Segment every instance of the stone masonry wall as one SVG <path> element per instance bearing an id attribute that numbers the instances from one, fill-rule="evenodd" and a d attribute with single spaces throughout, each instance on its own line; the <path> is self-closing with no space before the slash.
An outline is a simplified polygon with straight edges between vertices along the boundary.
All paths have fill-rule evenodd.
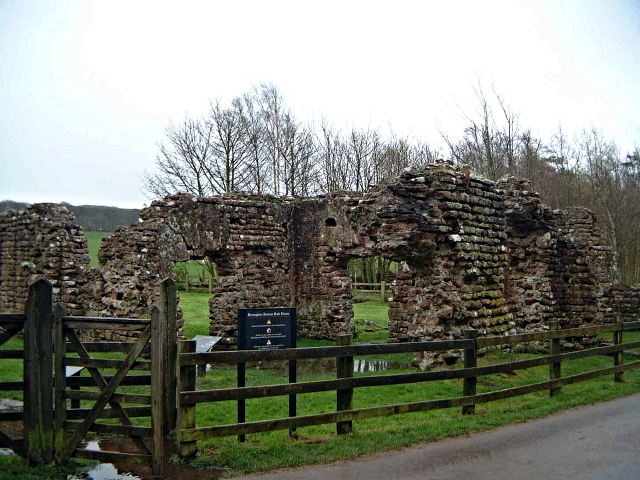
<path id="1" fill-rule="evenodd" d="M 595 322 L 610 322 L 614 320 L 614 310 L 611 304 L 611 292 L 616 271 L 616 257 L 611 247 L 603 245 L 603 235 L 596 225 L 596 220 L 592 212 L 580 207 L 553 211 L 540 202 L 537 193 L 531 191 L 531 184 L 527 180 L 508 178 L 500 181 L 498 185 L 505 193 L 507 228 L 508 268 L 505 272 L 505 292 L 510 313 L 514 321 L 513 333 L 524 331 L 542 331 L 550 320 L 558 321 L 562 328 L 570 328 Z M 593 343 L 592 337 L 564 342 L 566 347 Z"/>
<path id="2" fill-rule="evenodd" d="M 236 343 L 237 308 L 296 306 L 300 335 L 332 339 L 342 332 L 352 331 L 351 281 L 346 273 L 349 259 L 381 256 L 399 263 L 399 270 L 391 286 L 389 341 L 408 341 L 462 338 L 465 328 L 476 328 L 482 336 L 544 329 L 549 321 L 558 320 L 564 328 L 592 322 L 610 322 L 620 314 L 626 319 L 637 318 L 640 288 L 615 284 L 615 253 L 604 244 L 592 213 L 580 207 L 556 212 L 543 205 L 527 180 L 508 178 L 495 183 L 469 174 L 469 170 L 440 163 L 417 170 L 407 170 L 394 180 L 376 186 L 364 193 L 338 192 L 315 198 L 283 198 L 242 193 L 200 198 L 189 195 L 170 196 L 141 211 L 141 223 L 120 228 L 102 243 L 99 270 L 90 270 L 85 238 L 66 207 L 50 204 L 35 205 L 25 212 L 0 214 L 0 311 L 23 310 L 29 280 L 40 274 L 54 282 L 56 293 L 70 313 L 122 317 L 147 317 L 156 298 L 160 279 L 172 276 L 175 263 L 208 256 L 218 265 L 219 283 L 210 303 L 210 334 L 224 337 L 223 346 Z M 423 358 L 424 365 L 435 359 Z"/>
<path id="3" fill-rule="evenodd" d="M 189 195 L 172 196 L 156 202 L 141 212 L 141 223 L 117 230 L 110 238 L 103 242 L 100 257 L 105 284 L 101 314 L 135 316 L 147 315 L 150 307 L 156 301 L 157 285 L 162 278 L 174 276 L 173 267 L 176 263 L 209 256 L 218 266 L 219 282 L 214 297 L 210 300 L 211 324 L 210 334 L 222 336 L 227 344 L 236 343 L 237 309 L 245 307 L 290 305 L 290 281 L 288 273 L 287 236 L 287 209 L 280 200 L 265 196 L 238 194 L 221 197 L 196 198 Z"/>
<path id="4" fill-rule="evenodd" d="M 554 254 L 554 275 L 551 281 L 558 304 L 557 318 L 563 328 L 572 328 L 586 323 L 615 321 L 614 315 L 607 310 L 608 300 L 603 301 L 603 297 L 612 286 L 615 277 L 616 263 L 615 253 L 611 247 L 603 245 L 603 237 L 601 231 L 597 228 L 594 213 L 584 208 L 569 208 L 558 220 L 558 241 Z"/>
<path id="5" fill-rule="evenodd" d="M 506 263 L 505 232 L 502 198 L 494 189 L 492 182 L 468 176 L 465 170 L 438 165 L 428 167 L 423 171 L 406 171 L 395 181 L 377 186 L 369 192 L 361 194 L 338 192 L 315 203 L 309 200 L 296 209 L 298 233 L 295 243 L 306 247 L 293 249 L 297 271 L 306 271 L 308 275 L 296 274 L 300 323 L 304 333 L 331 339 L 337 332 L 345 329 L 352 315 L 350 282 L 346 270 L 348 259 L 379 255 L 401 263 L 400 270 L 392 286 L 389 333 L 391 341 L 406 341 L 430 338 L 460 338 L 469 324 L 488 332 L 499 333 L 507 328 L 509 319 L 503 299 L 503 270 Z"/>
<path id="6" fill-rule="evenodd" d="M 619 321 L 631 321 L 638 320 L 640 309 L 640 285 L 632 285 L 614 284 L 611 288 L 611 292 L 607 295 L 608 301 L 607 309 L 611 314 L 616 316 Z"/>
<path id="7" fill-rule="evenodd" d="M 87 241 L 80 226 L 76 224 L 75 219 L 65 206 L 47 203 L 30 206 L 27 210 L 18 212 L 11 211 L 0 214 L 0 312 L 24 312 L 29 284 L 37 278 L 45 278 L 53 284 L 55 301 L 64 302 L 68 314 L 79 314 L 84 312 L 84 305 L 90 296 L 99 295 L 98 291 L 93 291 L 95 283 L 88 273 L 90 260 L 87 248 Z"/>

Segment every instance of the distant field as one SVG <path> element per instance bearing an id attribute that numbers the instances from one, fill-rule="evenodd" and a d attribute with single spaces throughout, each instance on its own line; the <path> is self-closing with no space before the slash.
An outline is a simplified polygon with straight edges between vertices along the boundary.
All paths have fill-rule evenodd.
<path id="1" fill-rule="evenodd" d="M 100 249 L 101 245 L 102 238 L 106 236 L 110 236 L 113 232 L 104 232 L 84 231 L 85 234 L 88 240 L 88 247 L 89 253 L 91 257 L 91 264 L 90 264 L 92 268 L 99 268 L 98 253 Z"/>

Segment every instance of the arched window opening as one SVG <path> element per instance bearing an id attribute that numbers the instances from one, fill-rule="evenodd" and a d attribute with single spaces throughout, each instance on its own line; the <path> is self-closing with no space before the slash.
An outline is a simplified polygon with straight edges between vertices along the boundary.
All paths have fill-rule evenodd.
<path id="1" fill-rule="evenodd" d="M 218 273 L 216 264 L 208 257 L 175 264 L 174 268 L 180 299 L 179 307 L 181 308 L 184 321 L 183 331 L 186 338 L 191 339 L 197 335 L 209 335 L 210 326 L 209 313 L 209 304 L 218 283 Z"/>
<path id="2" fill-rule="evenodd" d="M 388 330 L 389 322 L 389 307 L 388 303 L 391 296 L 391 290 L 390 285 L 398 268 L 398 263 L 379 256 L 351 259 L 348 264 L 347 269 L 352 283 L 353 305 L 354 316 L 352 322 L 355 326 L 361 341 L 372 342 L 388 342 L 389 334 Z"/>

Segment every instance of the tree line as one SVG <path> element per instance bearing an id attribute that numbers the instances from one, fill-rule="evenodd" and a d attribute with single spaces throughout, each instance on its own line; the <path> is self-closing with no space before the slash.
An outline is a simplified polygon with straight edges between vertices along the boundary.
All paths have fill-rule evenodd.
<path id="1" fill-rule="evenodd" d="M 543 202 L 554 208 L 582 205 L 594 210 L 606 238 L 619 254 L 620 280 L 629 283 L 640 282 L 640 149 L 623 153 L 596 128 L 586 129 L 571 138 L 559 125 L 549 139 L 539 138 L 521 123 L 519 114 L 496 91 L 486 93 L 479 84 L 476 88 L 476 111 L 466 115 L 466 126 L 457 136 L 441 132 L 444 149 L 420 140 L 367 128 L 338 129 L 325 119 L 316 124 L 300 120 L 288 106 L 281 91 L 275 85 L 263 84 L 224 105 L 217 101 L 210 103 L 207 114 L 170 123 L 160 144 L 154 171 L 145 173 L 144 189 L 151 198 L 182 192 L 203 196 L 243 191 L 289 196 L 310 196 L 340 190 L 361 191 L 397 175 L 406 167 L 420 167 L 445 157 L 494 181 L 509 174 L 529 179 Z"/>
<path id="2" fill-rule="evenodd" d="M 397 174 L 407 166 L 429 163 L 440 157 L 441 153 L 424 144 L 393 135 L 384 138 L 379 132 L 369 128 L 340 131 L 325 121 L 316 126 L 299 120 L 286 104 L 282 93 L 274 86 L 265 84 L 232 100 L 226 107 L 217 102 L 212 102 L 206 115 L 199 117 L 187 117 L 166 127 L 166 137 L 159 145 L 155 171 L 145 173 L 144 188 L 149 195 L 154 198 L 177 192 L 188 192 L 197 195 L 212 195 L 238 191 L 247 191 L 289 196 L 310 196 L 337 190 L 363 191 L 372 185 Z"/>

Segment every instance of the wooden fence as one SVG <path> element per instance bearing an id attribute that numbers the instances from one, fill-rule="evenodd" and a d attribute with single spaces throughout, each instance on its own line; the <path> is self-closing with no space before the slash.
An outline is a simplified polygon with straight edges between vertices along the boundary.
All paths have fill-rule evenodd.
<path id="1" fill-rule="evenodd" d="M 351 335 L 340 336 L 338 346 L 246 351 L 222 351 L 195 354 L 195 341 L 176 342 L 176 285 L 172 280 L 162 281 L 159 304 L 153 307 L 150 319 L 127 319 L 66 316 L 61 306 L 54 306 L 51 284 L 41 279 L 30 286 L 26 314 L 0 314 L 0 345 L 24 330 L 24 350 L 0 350 L 0 359 L 24 359 L 23 381 L 0 383 L 0 390 L 24 390 L 24 412 L 0 412 L 0 421 L 23 420 L 24 440 L 0 434 L 0 442 L 29 458 L 32 464 L 63 462 L 73 456 L 112 462 L 132 462 L 150 464 L 155 477 L 161 478 L 166 457 L 165 446 L 168 433 L 175 429 L 181 455 L 195 454 L 198 440 L 214 437 L 231 436 L 335 423 L 338 435 L 352 431 L 354 420 L 445 408 L 461 408 L 464 414 L 474 414 L 475 405 L 545 390 L 555 396 L 562 386 L 606 375 L 613 375 L 616 381 L 622 381 L 625 370 L 640 367 L 640 361 L 623 363 L 624 349 L 640 348 L 640 341 L 623 343 L 623 332 L 640 329 L 640 321 L 559 330 L 555 322 L 547 332 L 478 338 L 476 330 L 467 330 L 464 339 L 455 340 L 386 344 L 353 344 Z M 337 379 L 197 391 L 196 386 L 196 366 L 202 364 L 237 364 L 243 362 L 336 358 Z M 197 425 L 196 410 L 199 403 L 311 393 L 336 391 L 336 411 L 332 412 L 224 425 Z M 353 377 L 354 356 L 393 354 L 415 352 L 440 352 L 449 350 L 464 350 L 464 368 L 458 369 Z M 377 386 L 409 384 L 462 378 L 461 396 L 456 397 L 353 409 L 353 389 Z M 477 367 L 478 349 L 538 341 L 550 342 L 550 354 L 529 359 Z M 484 393 L 476 393 L 477 377 L 535 367 L 549 364 L 549 379 L 542 382 Z M 82 442 L 90 432 L 128 435 L 138 447 L 139 453 L 93 451 L 82 447 Z M 607 332 L 613 332 L 614 344 L 560 354 L 560 339 L 568 337 L 595 336 Z M 613 355 L 613 366 L 562 377 L 561 363 L 596 355 Z M 112 330 L 136 332 L 137 337 L 125 342 L 87 342 L 83 333 L 94 330 Z M 89 376 L 67 377 L 66 367 L 83 367 Z M 132 419 L 151 416 L 151 427 L 136 425 Z M 148 387 L 144 393 L 128 391 L 129 386 Z M 68 400 L 85 402 L 83 408 L 67 405 Z M 105 422 L 101 419 L 118 419 L 120 424 Z M 132 371 L 141 371 L 142 375 L 131 375 Z"/>
<path id="2" fill-rule="evenodd" d="M 474 413 L 475 405 L 546 390 L 555 396 L 562 386 L 606 375 L 614 375 L 615 381 L 622 381 L 624 370 L 640 367 L 640 361 L 623 364 L 623 350 L 640 347 L 640 342 L 622 343 L 622 331 L 640 330 L 640 321 L 597 326 L 560 330 L 554 322 L 550 331 L 515 335 L 478 338 L 476 330 L 467 330 L 465 339 L 455 340 L 389 344 L 351 344 L 351 336 L 343 336 L 339 346 L 301 348 L 264 351 L 223 351 L 207 353 L 194 353 L 192 342 L 182 342 L 179 358 L 180 374 L 178 402 L 180 414 L 178 432 L 181 453 L 185 455 L 195 453 L 197 441 L 214 437 L 231 436 L 334 423 L 339 434 L 351 432 L 353 420 L 446 408 L 461 407 L 464 414 Z M 337 379 L 329 380 L 195 391 L 195 369 L 198 364 L 234 364 L 245 362 L 321 358 L 335 357 L 337 361 Z M 335 412 L 224 425 L 196 426 L 196 408 L 199 403 L 224 401 L 329 391 L 337 391 Z M 460 369 L 353 377 L 353 356 L 442 351 L 464 349 L 464 368 Z M 462 378 L 462 395 L 458 397 L 353 409 L 353 389 L 376 386 L 405 384 Z M 477 367 L 477 349 L 535 341 L 549 341 L 551 353 L 542 357 Z M 548 381 L 478 394 L 476 390 L 477 379 L 481 376 L 515 371 L 548 364 L 551 372 Z M 613 331 L 614 345 L 560 354 L 561 338 L 600 334 Z M 596 355 L 613 355 L 613 366 L 565 377 L 560 376 L 562 362 Z"/>
<path id="3" fill-rule="evenodd" d="M 382 282 L 378 283 L 366 283 L 352 282 L 352 291 L 355 293 L 359 292 L 362 293 L 375 293 L 379 294 L 382 302 L 387 302 L 387 297 L 388 291 L 386 282 Z"/>

